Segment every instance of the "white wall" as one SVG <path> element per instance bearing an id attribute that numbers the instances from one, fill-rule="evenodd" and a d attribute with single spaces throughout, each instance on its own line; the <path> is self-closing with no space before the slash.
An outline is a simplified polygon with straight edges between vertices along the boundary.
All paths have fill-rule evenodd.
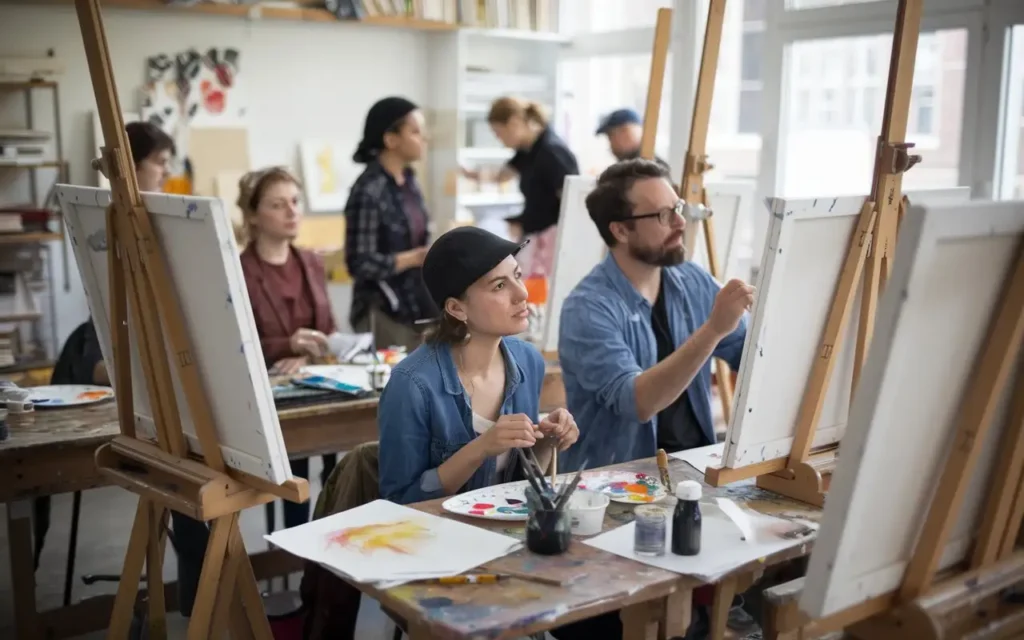
<path id="1" fill-rule="evenodd" d="M 241 51 L 240 84 L 244 84 L 249 103 L 250 154 L 253 165 L 286 164 L 298 170 L 298 143 L 305 137 L 325 137 L 340 140 L 353 149 L 361 137 L 365 113 L 373 101 L 390 94 L 400 94 L 420 102 L 427 100 L 429 77 L 424 51 L 430 35 L 412 31 L 336 24 L 281 21 L 250 21 L 231 17 L 180 15 L 164 12 L 105 9 L 103 18 L 122 109 L 136 110 L 146 57 L 160 53 L 175 53 L 186 48 L 235 47 Z M 72 7 L 33 7 L 0 5 L 0 55 L 42 55 L 51 47 L 67 68 L 59 83 L 64 155 L 71 164 L 70 180 L 77 184 L 95 185 L 95 173 L 88 167 L 93 155 L 92 114 L 95 102 L 78 24 Z M 64 292 L 60 251 L 53 252 L 58 276 L 57 332 L 60 342 L 87 316 L 88 310 L 71 253 L 71 292 Z M 19 125 L 21 101 L 5 97 L 0 115 L 0 124 Z M 48 128 L 52 118 L 45 92 L 36 92 L 36 127 Z M 0 202 L 11 198 L 10 184 L 0 185 Z"/>

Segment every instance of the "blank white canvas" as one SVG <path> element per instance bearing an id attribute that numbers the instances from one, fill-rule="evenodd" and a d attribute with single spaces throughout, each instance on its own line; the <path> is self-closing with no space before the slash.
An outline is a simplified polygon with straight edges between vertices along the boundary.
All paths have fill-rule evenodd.
<path id="1" fill-rule="evenodd" d="M 742 181 L 710 183 L 705 187 L 710 207 L 713 213 L 711 219 L 714 230 L 717 258 L 722 273 L 718 274 L 718 280 L 725 282 L 732 278 L 749 279 L 749 274 L 739 273 L 738 232 L 744 227 L 752 224 L 753 204 L 755 186 L 752 182 Z M 702 224 L 698 221 L 687 220 L 687 225 L 693 225 L 696 230 L 696 235 L 692 260 L 710 271 Z"/>
<path id="2" fill-rule="evenodd" d="M 970 203 L 952 206 L 913 207 L 900 230 L 894 273 L 880 304 L 872 342 L 825 507 L 820 532 L 811 559 L 799 608 L 816 619 L 898 589 L 954 439 L 957 412 L 992 320 L 1008 274 L 1024 238 L 1024 202 Z M 964 558 L 977 530 L 989 479 L 1006 421 L 1009 392 L 1004 393 L 969 484 L 939 567 L 943 569 Z"/>
<path id="3" fill-rule="evenodd" d="M 587 210 L 585 200 L 597 183 L 593 177 L 573 175 L 565 178 L 562 194 L 560 215 L 556 241 L 556 251 L 544 317 L 543 350 L 557 352 L 561 310 L 567 296 L 579 283 L 605 256 L 607 248 Z"/>
<path id="4" fill-rule="evenodd" d="M 226 465 L 280 485 L 292 477 L 275 405 L 229 218 L 218 199 L 164 194 L 144 193 L 142 197 L 162 245 L 167 266 L 182 312 L 202 385 L 208 399 Z M 57 192 L 108 371 L 116 370 L 111 338 L 106 222 L 106 208 L 112 200 L 109 190 L 58 184 Z M 138 350 L 138 337 L 130 321 L 133 394 L 137 433 L 155 440 L 156 436 L 146 382 Z M 184 433 L 191 451 L 202 452 L 176 370 L 172 365 L 171 373 Z M 168 346 L 168 357 L 172 363 L 176 357 Z"/>
<path id="5" fill-rule="evenodd" d="M 768 199 L 771 216 L 756 286 L 757 292 L 748 327 L 734 399 L 734 409 L 727 433 L 723 467 L 737 468 L 790 455 L 800 405 L 817 354 L 845 258 L 865 197 L 851 196 L 836 198 L 800 199 Z M 851 401 L 854 357 L 860 316 L 860 282 L 839 351 L 831 356 L 836 359 L 812 444 L 815 448 L 840 441 L 845 430 Z M 915 192 L 907 195 L 913 203 L 954 203 L 968 201 L 968 188 Z"/>

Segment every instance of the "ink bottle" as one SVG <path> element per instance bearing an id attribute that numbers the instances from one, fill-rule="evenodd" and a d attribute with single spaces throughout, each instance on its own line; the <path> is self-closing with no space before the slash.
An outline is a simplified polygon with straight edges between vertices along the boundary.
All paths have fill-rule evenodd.
<path id="1" fill-rule="evenodd" d="M 673 554 L 687 556 L 699 555 L 701 544 L 702 521 L 699 503 L 702 490 L 700 483 L 692 480 L 687 480 L 679 483 L 676 489 L 676 496 L 678 500 L 673 515 L 672 523 L 671 550 Z"/>

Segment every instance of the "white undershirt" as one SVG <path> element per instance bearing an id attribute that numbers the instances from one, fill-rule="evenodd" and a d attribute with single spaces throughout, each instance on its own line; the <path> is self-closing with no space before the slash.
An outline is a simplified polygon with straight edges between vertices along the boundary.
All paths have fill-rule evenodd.
<path id="1" fill-rule="evenodd" d="M 493 427 L 495 422 L 487 419 L 473 412 L 473 429 L 478 434 L 483 434 Z M 497 456 L 496 461 L 497 470 L 502 471 L 506 466 L 509 455 L 508 451 Z"/>

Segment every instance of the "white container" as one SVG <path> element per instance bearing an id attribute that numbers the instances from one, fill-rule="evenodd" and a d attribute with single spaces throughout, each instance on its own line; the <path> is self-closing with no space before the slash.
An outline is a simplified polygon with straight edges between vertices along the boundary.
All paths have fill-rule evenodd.
<path id="1" fill-rule="evenodd" d="M 571 531 L 573 535 L 589 536 L 601 533 L 604 521 L 606 509 L 610 501 L 607 495 L 598 492 L 579 489 L 571 497 L 569 503 L 569 511 L 571 523 Z"/>
<path id="2" fill-rule="evenodd" d="M 367 366 L 367 372 L 371 387 L 375 390 L 382 390 L 386 385 L 390 377 L 391 371 L 391 366 L 387 364 L 376 364 Z"/>

